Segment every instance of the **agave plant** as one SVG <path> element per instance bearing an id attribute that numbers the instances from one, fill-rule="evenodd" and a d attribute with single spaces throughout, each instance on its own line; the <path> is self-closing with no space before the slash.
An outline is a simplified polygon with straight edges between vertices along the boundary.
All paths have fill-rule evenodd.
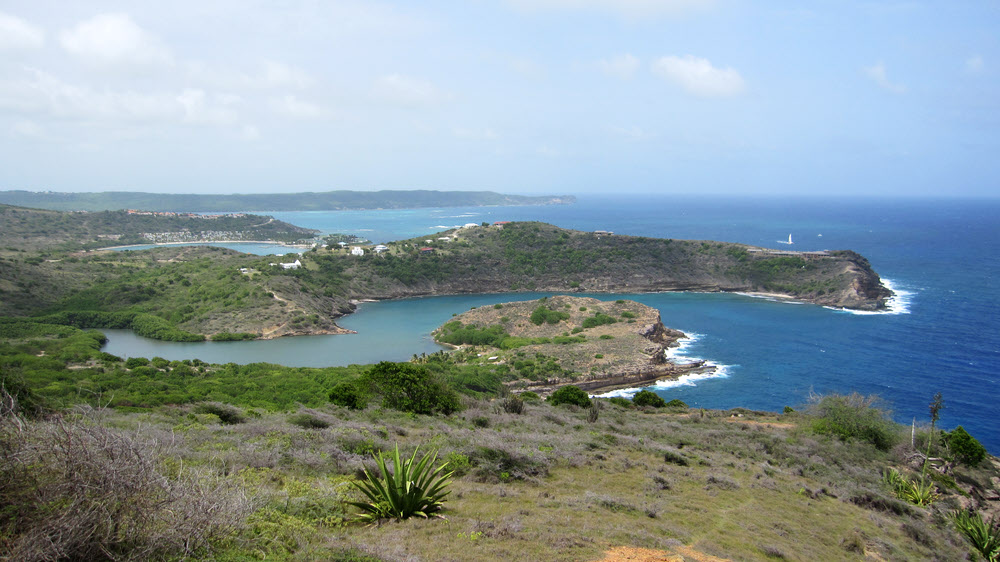
<path id="1" fill-rule="evenodd" d="M 986 560 L 993 562 L 1000 560 L 1000 525 L 994 520 L 986 522 L 978 512 L 960 511 L 954 511 L 953 517 L 957 527 L 970 541 Z"/>
<path id="2" fill-rule="evenodd" d="M 938 499 L 938 495 L 934 491 L 934 486 L 932 482 L 923 480 L 910 480 L 901 475 L 896 469 L 890 467 L 883 475 L 883 481 L 891 487 L 895 493 L 897 497 L 903 500 L 922 507 L 929 505 Z"/>
<path id="3" fill-rule="evenodd" d="M 405 519 L 413 516 L 428 517 L 435 514 L 442 508 L 444 499 L 450 492 L 446 491 L 452 472 L 443 472 L 449 463 L 433 468 L 437 453 L 428 453 L 417 459 L 418 449 L 407 459 L 401 459 L 397 443 L 391 455 L 380 452 L 373 456 L 380 470 L 380 475 L 364 470 L 364 479 L 353 483 L 370 501 L 349 503 L 363 510 L 358 519 L 372 523 L 385 518 Z M 392 458 L 392 471 L 387 465 L 387 458 Z"/>

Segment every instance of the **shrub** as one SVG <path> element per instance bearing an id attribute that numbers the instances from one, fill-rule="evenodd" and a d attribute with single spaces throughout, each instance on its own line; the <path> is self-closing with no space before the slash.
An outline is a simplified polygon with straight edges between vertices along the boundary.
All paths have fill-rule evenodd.
<path id="1" fill-rule="evenodd" d="M 330 423 L 315 416 L 307 413 L 300 413 L 289 417 L 288 422 L 294 425 L 307 429 L 324 429 L 330 427 Z"/>
<path id="2" fill-rule="evenodd" d="M 541 398 L 538 394 L 532 391 L 526 391 L 519 394 L 518 397 L 522 399 L 523 401 L 528 402 L 540 402 Z"/>
<path id="3" fill-rule="evenodd" d="M 632 401 L 634 405 L 642 407 L 647 407 L 661 408 L 665 406 L 666 404 L 662 397 L 648 390 L 641 390 L 633 396 Z"/>
<path id="4" fill-rule="evenodd" d="M 614 404 L 621 407 L 628 408 L 632 407 L 633 405 L 632 401 L 626 398 L 618 396 L 605 399 L 610 403 Z"/>
<path id="5" fill-rule="evenodd" d="M 875 396 L 866 397 L 856 393 L 848 395 L 827 395 L 814 400 L 812 410 L 817 419 L 813 422 L 812 427 L 815 432 L 835 435 L 843 439 L 856 439 L 868 442 L 883 451 L 889 450 L 898 441 L 899 435 L 898 427 L 889 417 L 889 413 L 879 406 L 880 400 Z"/>
<path id="6" fill-rule="evenodd" d="M 429 415 L 436 413 L 450 414 L 458 410 L 460 406 L 458 396 L 453 390 L 422 367 L 406 363 L 380 362 L 367 371 L 362 377 L 362 381 L 372 393 L 381 396 L 383 407 L 412 413 Z"/>
<path id="7" fill-rule="evenodd" d="M 338 383 L 330 392 L 329 398 L 332 403 L 336 405 L 354 410 L 364 409 L 367 405 L 367 398 L 362 388 L 356 383 L 352 381 L 346 381 Z"/>
<path id="8" fill-rule="evenodd" d="M 486 428 L 490 426 L 490 421 L 488 417 L 484 416 L 479 416 L 472 418 L 471 423 L 475 426 L 481 428 Z"/>
<path id="9" fill-rule="evenodd" d="M 980 442 L 968 433 L 962 426 L 958 426 L 951 432 L 946 435 L 946 442 L 950 451 L 956 460 L 969 466 L 973 467 L 979 464 L 985 457 L 987 452 Z"/>
<path id="10" fill-rule="evenodd" d="M 618 320 L 611 316 L 597 311 L 593 316 L 584 319 L 582 326 L 584 329 L 588 329 L 602 325 L 617 323 Z"/>
<path id="11" fill-rule="evenodd" d="M 567 385 L 558 389 L 550 395 L 546 400 L 554 406 L 561 404 L 573 404 L 581 407 L 586 408 L 591 406 L 591 400 L 585 391 L 574 385 Z"/>
<path id="12" fill-rule="evenodd" d="M 417 461 L 418 449 L 407 459 L 401 459 L 397 443 L 392 454 L 392 472 L 387 467 L 385 454 L 373 455 L 381 474 L 377 476 L 364 468 L 364 479 L 353 484 L 370 500 L 366 502 L 348 502 L 363 511 L 358 519 L 373 523 L 386 518 L 404 519 L 414 516 L 426 518 L 441 510 L 445 496 L 450 492 L 444 490 L 450 483 L 451 472 L 444 473 L 447 463 L 440 465 L 437 469 L 432 468 L 437 456 L 428 452 Z"/>
<path id="13" fill-rule="evenodd" d="M 568 313 L 561 311 L 550 310 L 547 306 L 541 305 L 535 308 L 530 316 L 530 321 L 536 325 L 540 325 L 544 323 L 555 324 L 570 317 Z"/>
<path id="14" fill-rule="evenodd" d="M 522 414 L 524 410 L 524 400 L 518 396 L 510 396 L 500 401 L 500 406 L 505 412 L 518 415 Z"/>
<path id="15" fill-rule="evenodd" d="M 934 492 L 934 486 L 930 481 L 918 480 L 910 480 L 901 475 L 895 468 L 889 468 L 883 474 L 883 481 L 892 488 L 898 498 L 918 506 L 924 506 L 929 505 L 937 499 L 937 495 Z"/>
<path id="16" fill-rule="evenodd" d="M 132 560 L 204 558 L 211 542 L 227 538 L 248 513 L 251 507 L 242 494 L 225 484 L 200 478 L 189 471 L 169 478 L 157 462 L 159 451 L 156 442 L 146 442 L 86 420 L 59 418 L 40 423 L 6 417 L 0 420 L 0 525 L 4 560 Z"/>
<path id="17" fill-rule="evenodd" d="M 679 399 L 676 398 L 666 402 L 665 406 L 669 408 L 685 409 L 689 407 L 686 403 Z"/>
<path id="18" fill-rule="evenodd" d="M 137 367 L 145 366 L 149 364 L 149 360 L 143 357 L 129 357 L 125 362 L 125 367 L 129 369 L 133 369 Z"/>
<path id="19" fill-rule="evenodd" d="M 244 423 L 246 419 L 237 408 L 227 405 L 219 403 L 204 403 L 197 406 L 194 410 L 199 413 L 216 415 L 220 419 L 221 423 L 229 425 Z"/>

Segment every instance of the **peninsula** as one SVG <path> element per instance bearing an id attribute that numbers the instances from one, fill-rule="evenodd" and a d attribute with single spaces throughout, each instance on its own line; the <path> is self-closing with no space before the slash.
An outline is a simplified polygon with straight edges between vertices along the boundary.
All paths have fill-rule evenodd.
<path id="1" fill-rule="evenodd" d="M 667 359 L 666 351 L 687 337 L 684 333 L 664 326 L 657 309 L 629 300 L 606 302 L 591 297 L 554 296 L 531 301 L 511 302 L 476 308 L 461 314 L 434 332 L 436 342 L 458 346 L 453 359 L 460 364 L 485 364 L 504 367 L 508 386 L 545 393 L 559 386 L 573 384 L 589 392 L 604 391 L 620 388 L 647 386 L 657 380 L 676 379 L 683 375 L 713 370 L 702 361 L 677 363 Z"/>
<path id="2" fill-rule="evenodd" d="M 74 314 L 72 324 L 82 327 L 135 327 L 137 315 L 142 315 L 138 325 L 158 327 L 141 334 L 163 339 L 264 338 L 303 334 L 343 333 L 335 319 L 354 310 L 357 301 L 454 294 L 540 292 L 633 293 L 667 291 L 715 291 L 767 293 L 827 306 L 867 310 L 881 310 L 890 294 L 866 259 L 853 251 L 789 252 L 723 242 L 662 239 L 570 230 L 532 221 L 465 226 L 424 237 L 373 246 L 316 247 L 292 261 L 209 247 L 168 246 L 135 252 L 86 251 L 89 246 L 115 235 L 115 218 L 121 219 L 121 237 L 138 232 L 168 232 L 185 228 L 236 221 L 245 228 L 270 229 L 270 238 L 311 236 L 314 232 L 265 217 L 251 216 L 211 219 L 178 216 L 138 215 L 121 212 L 67 213 L 7 207 L 0 209 L 3 231 L 11 233 L 0 252 L 0 315 Z"/>

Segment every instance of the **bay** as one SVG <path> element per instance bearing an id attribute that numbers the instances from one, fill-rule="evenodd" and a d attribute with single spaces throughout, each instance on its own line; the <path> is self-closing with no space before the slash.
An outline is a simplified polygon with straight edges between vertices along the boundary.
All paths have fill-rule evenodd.
<path id="1" fill-rule="evenodd" d="M 861 314 L 729 294 L 594 295 L 603 299 L 629 297 L 659 309 L 667 325 L 695 335 L 682 355 L 707 359 L 720 365 L 718 377 L 653 387 L 667 399 L 679 398 L 696 407 L 717 408 L 744 407 L 773 410 L 805 403 L 811 393 L 846 392 L 877 393 L 892 405 L 897 421 L 928 422 L 928 406 L 935 392 L 942 392 L 945 402 L 940 424 L 947 429 L 961 424 L 995 453 L 1000 451 L 1000 425 L 995 397 L 1000 395 L 1000 311 L 996 281 L 1000 272 L 999 200 L 837 199 L 760 199 L 712 197 L 590 196 L 566 206 L 272 213 L 278 219 L 327 232 L 351 233 L 379 242 L 430 234 L 451 226 L 503 220 L 538 220 L 577 230 L 610 230 L 620 234 L 738 242 L 775 248 L 792 233 L 795 250 L 852 249 L 866 256 L 878 272 L 902 295 L 891 313 Z M 338 323 L 360 334 L 340 336 L 317 336 L 269 341 L 198 344 L 173 357 L 166 351 L 121 352 L 114 334 L 108 348 L 109 353 L 201 359 L 216 362 L 261 360 L 289 364 L 298 356 L 313 366 L 400 360 L 439 349 L 430 339 L 430 330 L 470 307 L 535 297 L 529 294 L 440 297 L 368 304 Z M 295 351 L 277 351 L 283 345 Z"/>

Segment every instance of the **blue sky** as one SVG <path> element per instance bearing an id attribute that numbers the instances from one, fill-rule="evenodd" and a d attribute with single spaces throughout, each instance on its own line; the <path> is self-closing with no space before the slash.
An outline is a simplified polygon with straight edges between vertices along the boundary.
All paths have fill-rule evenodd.
<path id="1" fill-rule="evenodd" d="M 72 191 L 124 190 L 197 193 L 318 191 L 336 189 L 481 189 L 512 193 L 676 193 L 685 194 L 991 196 L 1000 195 L 1000 2 L 752 2 L 721 0 L 468 0 L 463 2 L 259 1 L 0 1 L 0 189 Z"/>

